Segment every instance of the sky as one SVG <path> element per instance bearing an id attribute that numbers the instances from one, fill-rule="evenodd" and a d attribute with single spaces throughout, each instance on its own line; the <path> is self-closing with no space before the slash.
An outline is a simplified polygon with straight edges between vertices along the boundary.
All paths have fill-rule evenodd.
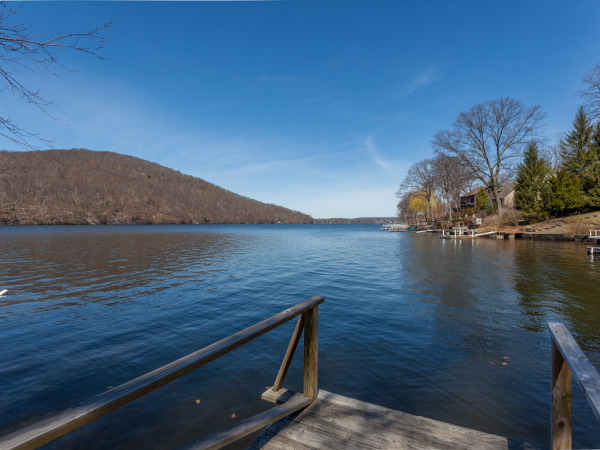
<path id="1" fill-rule="evenodd" d="M 528 106 L 539 105 L 546 114 L 543 132 L 549 144 L 555 143 L 560 133 L 570 130 L 580 99 L 581 78 L 600 62 L 600 1 L 521 0 L 517 1 L 284 0 L 278 1 L 98 2 L 23 2 L 17 16 L 20 23 L 33 24 L 32 31 L 52 34 L 83 31 L 112 20 L 106 35 L 110 42 L 100 52 L 104 59 L 78 53 L 61 52 L 58 77 L 21 71 L 20 80 L 52 102 L 44 113 L 0 87 L 0 114 L 53 141 L 39 148 L 83 148 L 132 155 L 204 179 L 236 193 L 268 203 L 274 203 L 321 218 L 342 217 L 383 217 L 396 215 L 396 191 L 411 164 L 434 155 L 430 141 L 436 132 L 451 127 L 458 113 L 487 100 L 511 96 Z M 0 150 L 26 150 L 11 142 L 0 137 Z"/>

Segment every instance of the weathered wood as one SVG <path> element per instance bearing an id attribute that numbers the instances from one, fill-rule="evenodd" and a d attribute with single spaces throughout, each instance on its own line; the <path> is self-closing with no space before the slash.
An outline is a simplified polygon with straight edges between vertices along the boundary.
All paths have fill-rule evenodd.
<path id="1" fill-rule="evenodd" d="M 304 385 L 303 392 L 305 396 L 316 399 L 318 392 L 318 306 L 315 307 L 303 313 L 304 321 Z"/>
<path id="2" fill-rule="evenodd" d="M 571 448 L 571 434 L 572 430 L 571 415 L 572 377 L 574 378 L 582 390 L 586 399 L 596 418 L 600 422 L 600 376 L 567 329 L 563 324 L 550 322 L 548 324 L 552 338 L 552 424 L 551 431 L 553 449 Z"/>
<path id="3" fill-rule="evenodd" d="M 572 430 L 571 401 L 572 394 L 571 385 L 571 373 L 553 339 L 552 340 L 552 372 L 551 395 L 552 399 L 551 408 L 551 437 L 552 449 L 556 450 L 561 449 L 571 449 L 571 443 Z"/>
<path id="4" fill-rule="evenodd" d="M 381 449 L 400 448 L 425 449 L 435 448 L 448 449 L 484 449 L 533 448 L 533 446 L 508 439 L 503 437 L 404 413 L 320 390 L 317 401 L 294 415 L 280 420 L 269 426 L 254 442 L 248 449 L 269 448 L 325 449 L 350 448 L 377 448 Z"/>
<path id="5" fill-rule="evenodd" d="M 358 439 L 366 434 L 370 442 L 381 448 L 482 448 L 505 448 L 507 440 L 503 437 L 394 410 L 377 405 L 327 392 L 320 390 L 318 399 L 321 403 L 314 406 L 309 417 L 297 417 L 304 423 L 318 422 L 318 427 L 327 430 L 337 429 L 341 433 L 347 435 L 356 434 Z"/>
<path id="6" fill-rule="evenodd" d="M 298 320 L 291 339 L 274 384 L 272 388 L 274 392 L 281 389 L 284 380 L 286 376 L 298 344 L 302 333 L 304 321 L 303 320 L 304 316 L 302 314 L 298 319 Z"/>
<path id="7" fill-rule="evenodd" d="M 204 437 L 183 446 L 182 449 L 190 450 L 211 449 L 219 449 L 244 437 L 262 428 L 311 404 L 313 400 L 300 394 L 296 394 L 283 404 L 274 407 L 264 412 L 242 421 L 231 427 Z"/>
<path id="8" fill-rule="evenodd" d="M 146 394 L 237 348 L 301 314 L 311 310 L 324 301 L 323 297 L 315 296 L 265 320 L 237 333 L 128 382 L 116 387 L 63 412 L 6 436 L 0 438 L 0 448 L 4 449 L 29 448 L 36 448 L 100 417 L 105 414 Z"/>
<path id="9" fill-rule="evenodd" d="M 261 399 L 274 403 L 279 404 L 283 403 L 288 400 L 291 396 L 295 394 L 295 392 L 282 388 L 276 391 L 273 390 L 273 388 L 269 388 L 261 395 Z"/>
<path id="10" fill-rule="evenodd" d="M 279 431 L 290 424 L 285 418 L 269 426 L 266 431 L 261 434 L 259 438 L 246 448 L 246 450 L 257 450 L 261 449 L 270 450 L 312 450 L 315 448 L 301 441 L 290 439 L 284 436 L 278 435 Z M 279 428 L 275 426 L 279 424 Z"/>
<path id="11" fill-rule="evenodd" d="M 361 449 L 370 450 L 377 447 L 370 446 L 355 440 L 350 436 L 346 436 L 333 433 L 293 422 L 268 441 L 271 445 L 280 443 L 290 445 L 290 442 L 299 443 L 303 444 L 307 449 Z M 292 448 L 298 446 L 293 444 Z"/>
<path id="12" fill-rule="evenodd" d="M 596 369 L 591 363 L 565 326 L 560 323 L 548 323 L 553 339 L 565 362 L 569 368 L 575 380 L 582 390 L 586 399 L 596 418 L 600 423 L 600 375 Z"/>

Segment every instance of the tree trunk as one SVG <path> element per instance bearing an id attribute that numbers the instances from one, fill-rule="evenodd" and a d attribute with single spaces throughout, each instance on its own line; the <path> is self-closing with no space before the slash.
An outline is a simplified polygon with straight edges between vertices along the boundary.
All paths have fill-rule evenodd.
<path id="1" fill-rule="evenodd" d="M 494 183 L 493 186 L 493 190 L 494 198 L 496 203 L 497 209 L 497 213 L 499 217 L 501 214 L 501 203 L 498 192 L 497 183 Z"/>

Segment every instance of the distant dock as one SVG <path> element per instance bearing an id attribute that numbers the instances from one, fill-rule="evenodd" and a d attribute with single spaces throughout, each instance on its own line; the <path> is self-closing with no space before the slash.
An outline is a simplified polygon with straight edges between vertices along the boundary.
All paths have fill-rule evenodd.
<path id="1" fill-rule="evenodd" d="M 392 232 L 400 232 L 409 231 L 409 227 L 408 226 L 404 224 L 394 223 L 390 223 L 388 224 L 383 224 L 381 228 L 381 230 Z"/>
<path id="2" fill-rule="evenodd" d="M 481 233 L 476 233 L 475 230 L 468 230 L 465 226 L 463 230 L 449 230 L 451 231 L 442 230 L 442 234 L 441 234 L 440 238 L 447 239 L 474 239 L 483 236 L 489 236 L 498 234 L 498 231 L 493 231 Z"/>

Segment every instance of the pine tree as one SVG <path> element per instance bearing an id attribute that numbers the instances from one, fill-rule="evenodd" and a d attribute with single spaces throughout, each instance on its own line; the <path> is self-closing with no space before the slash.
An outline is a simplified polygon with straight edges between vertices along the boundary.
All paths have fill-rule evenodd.
<path id="1" fill-rule="evenodd" d="M 594 131 L 591 138 L 592 145 L 595 149 L 598 155 L 599 153 L 600 155 L 600 120 L 598 120 L 594 129 Z"/>
<path id="2" fill-rule="evenodd" d="M 547 212 L 544 207 L 543 197 L 547 188 L 549 176 L 551 172 L 550 164 L 542 158 L 540 158 L 537 146 L 535 142 L 531 142 L 524 154 L 524 162 L 518 167 L 517 178 L 517 185 L 515 189 L 515 204 L 516 208 L 522 211 L 524 219 L 530 223 L 544 220 L 547 216 Z"/>
<path id="3" fill-rule="evenodd" d="M 573 123 L 573 130 L 567 134 L 561 143 L 561 146 L 564 152 L 564 156 L 568 159 L 586 153 L 589 149 L 592 143 L 592 139 L 594 128 L 590 120 L 587 116 L 584 108 L 580 105 Z"/>
<path id="4" fill-rule="evenodd" d="M 549 179 L 548 185 L 548 189 L 544 194 L 544 204 L 546 209 L 553 213 L 563 216 L 565 211 L 574 210 L 583 206 L 585 201 L 578 179 L 572 176 L 565 168 L 559 170 L 556 174 Z"/>
<path id="5" fill-rule="evenodd" d="M 561 143 L 561 147 L 564 161 L 564 166 L 569 174 L 578 179 L 584 198 L 584 206 L 600 206 L 600 203 L 596 204 L 600 199 L 597 195 L 597 174 L 595 174 L 595 168 L 598 158 L 598 152 L 594 142 L 594 127 L 590 120 L 587 116 L 583 107 L 580 107 L 573 122 L 573 127 L 572 131 L 568 133 Z"/>
<path id="6" fill-rule="evenodd" d="M 483 187 L 482 189 L 480 189 L 476 195 L 475 199 L 475 203 L 476 209 L 480 211 L 483 210 L 487 209 L 487 202 L 489 201 L 489 197 L 487 196 L 486 191 Z"/>
<path id="7" fill-rule="evenodd" d="M 592 163 L 590 167 L 588 178 L 589 178 L 588 183 L 589 185 L 587 195 L 588 205 L 595 208 L 600 208 L 600 119 L 594 128 L 593 133 L 591 137 L 590 152 L 594 155 Z"/>

